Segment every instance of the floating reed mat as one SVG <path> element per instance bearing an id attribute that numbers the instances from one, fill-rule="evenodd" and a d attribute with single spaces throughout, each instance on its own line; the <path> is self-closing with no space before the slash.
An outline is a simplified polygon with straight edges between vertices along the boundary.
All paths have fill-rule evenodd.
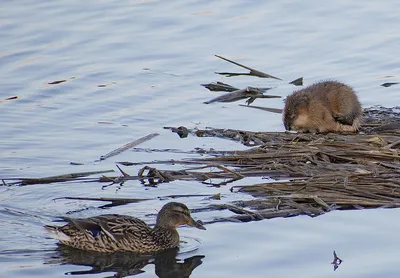
<path id="1" fill-rule="evenodd" d="M 196 209 L 194 213 L 200 211 L 211 211 L 230 210 L 234 215 L 223 217 L 217 217 L 205 222 L 210 223 L 228 221 L 239 221 L 243 222 L 280 217 L 291 217 L 300 215 L 317 216 L 333 210 L 343 210 L 373 208 L 400 208 L 400 158 L 399 154 L 400 136 L 394 131 L 380 134 L 355 134 L 351 135 L 335 134 L 326 134 L 256 133 L 261 145 L 242 151 L 220 152 L 203 150 L 201 154 L 209 154 L 206 158 L 163 161 L 153 162 L 157 164 L 166 165 L 170 163 L 183 165 L 183 170 L 162 170 L 145 165 L 136 175 L 131 175 L 128 166 L 123 170 L 119 168 L 121 176 L 104 176 L 97 178 L 82 178 L 83 175 L 100 174 L 96 172 L 67 175 L 68 182 L 105 182 L 109 184 L 123 184 L 129 180 L 136 180 L 147 186 L 156 186 L 176 180 L 192 180 L 217 187 L 233 185 L 230 190 L 255 196 L 254 200 L 233 202 L 221 204 L 225 196 L 221 195 L 221 200 L 216 205 L 211 197 L 203 207 Z M 7 185 L 24 185 L 40 183 L 66 182 L 65 175 L 41 179 L 21 179 L 19 182 Z M 249 177 L 260 177 L 269 178 L 269 182 L 254 185 L 234 186 L 234 182 Z M 229 139 L 234 132 L 242 134 L 251 133 L 246 131 L 218 130 L 207 130 L 212 133 L 227 134 Z M 133 201 L 115 198 L 111 201 L 113 206 L 125 204 Z M 98 201 L 111 202 L 109 200 L 93 199 Z M 176 196 L 167 198 L 175 199 L 180 197 Z M 121 165 L 131 165 L 125 162 Z M 134 165 L 143 164 L 131 162 Z M 194 195 L 190 197 L 205 197 Z M 203 135 L 207 131 L 200 131 Z"/>
<path id="2" fill-rule="evenodd" d="M 255 185 L 239 186 L 232 187 L 232 191 L 251 194 L 256 200 L 235 202 L 231 204 L 253 213 L 242 213 L 231 218 L 242 221 L 248 221 L 278 217 L 288 217 L 302 215 L 317 216 L 335 209 L 343 210 L 369 208 L 393 208 L 400 207 L 400 158 L 399 154 L 400 136 L 397 130 L 386 131 L 381 133 L 344 135 L 340 134 L 327 134 L 259 133 L 229 130 L 198 130 L 197 134 L 214 136 L 236 140 L 241 137 L 250 138 L 260 146 L 244 151 L 237 151 L 218 156 L 195 160 L 199 163 L 229 167 L 231 171 L 244 177 L 255 176 L 264 176 L 275 181 Z M 226 179 L 235 177 L 226 172 Z"/>
<path id="3" fill-rule="evenodd" d="M 243 222 L 280 217 L 291 217 L 300 215 L 317 216 L 333 210 L 344 210 L 374 208 L 400 208 L 400 119 L 399 115 L 377 109 L 378 114 L 372 113 L 371 121 L 366 120 L 360 134 L 316 134 L 277 132 L 257 132 L 238 130 L 220 129 L 190 130 L 184 127 L 170 129 L 181 134 L 182 139 L 190 134 L 201 137 L 209 136 L 238 141 L 252 147 L 247 150 L 235 151 L 197 150 L 204 157 L 178 160 L 139 162 L 119 162 L 117 166 L 120 172 L 120 176 L 109 176 L 109 171 L 76 173 L 39 179 L 14 178 L 2 179 L 3 186 L 30 185 L 39 183 L 72 182 L 104 182 L 109 185 L 118 184 L 122 185 L 129 180 L 138 181 L 145 186 L 156 186 L 177 180 L 190 180 L 217 187 L 230 186 L 232 194 L 239 192 L 252 195 L 255 199 L 222 203 L 225 195 L 189 195 L 165 196 L 161 199 L 175 199 L 197 197 L 205 198 L 202 206 L 192 212 L 228 210 L 232 212 L 232 216 L 217 217 L 205 222 L 239 221 Z M 107 206 L 115 206 L 145 200 L 114 198 L 91 198 L 85 201 L 112 202 Z M 268 178 L 268 182 L 236 186 L 235 182 L 242 179 L 241 184 L 249 177 L 259 177 Z M 182 165 L 182 170 L 162 170 L 148 165 Z M 135 176 L 129 171 L 129 165 L 144 165 Z M 100 174 L 104 176 L 91 178 L 86 176 Z M 194 152 L 188 152 L 192 158 Z M 213 201 L 220 198 L 217 204 Z M 67 199 L 75 199 L 71 195 Z"/>
<path id="4" fill-rule="evenodd" d="M 295 178 L 306 178 L 328 176 L 336 177 L 357 174 L 380 176 L 385 174 L 398 176 L 400 168 L 398 149 L 400 145 L 400 136 L 394 135 L 348 135 L 332 134 L 324 135 L 277 133 L 261 133 L 257 135 L 258 140 L 262 139 L 265 143 L 260 146 L 243 151 L 237 151 L 214 157 L 192 160 L 203 164 L 213 164 L 236 167 L 235 172 L 245 177 L 250 176 L 249 172 L 258 173 L 259 176 L 264 175 L 274 178 L 286 179 Z M 270 175 L 267 171 L 273 171 Z"/>
<path id="5" fill-rule="evenodd" d="M 313 217 L 320 215 L 333 210 L 347 210 L 373 208 L 395 208 L 400 207 L 400 184 L 397 177 L 389 176 L 383 177 L 379 177 L 369 174 L 356 174 L 343 177 L 339 174 L 330 176 L 316 177 L 305 180 L 296 180 L 285 182 L 278 182 L 268 183 L 246 186 L 238 186 L 234 187 L 237 191 L 248 193 L 256 197 L 256 200 L 242 202 L 241 206 L 252 209 L 262 218 L 289 217 L 300 215 L 307 215 Z M 249 215 L 238 219 L 242 221 L 249 221 L 253 220 Z"/>
<path id="6" fill-rule="evenodd" d="M 162 170 L 146 166 L 139 170 L 138 176 L 131 176 L 125 172 L 119 180 L 140 179 L 148 186 L 155 186 L 175 180 L 195 180 L 218 187 L 228 185 L 238 180 L 255 176 L 269 178 L 269 182 L 254 185 L 232 186 L 230 191 L 251 194 L 255 199 L 247 201 L 239 201 L 223 204 L 210 204 L 193 212 L 228 210 L 232 212 L 232 216 L 215 218 L 205 223 L 229 221 L 239 221 L 243 222 L 280 217 L 291 217 L 300 215 L 317 216 L 333 210 L 344 210 L 374 208 L 400 208 L 400 158 L 398 151 L 400 136 L 393 132 L 387 132 L 383 134 L 355 134 L 351 135 L 335 134 L 295 134 L 283 133 L 256 133 L 262 145 L 243 151 L 236 151 L 219 153 L 213 150 L 208 158 L 174 161 L 170 163 L 186 165 L 204 164 L 200 167 L 191 167 L 178 171 Z M 208 130 L 212 133 L 227 134 L 227 138 L 231 138 L 232 130 Z M 247 131 L 235 131 L 244 135 Z M 156 164 L 168 164 L 167 160 Z"/>

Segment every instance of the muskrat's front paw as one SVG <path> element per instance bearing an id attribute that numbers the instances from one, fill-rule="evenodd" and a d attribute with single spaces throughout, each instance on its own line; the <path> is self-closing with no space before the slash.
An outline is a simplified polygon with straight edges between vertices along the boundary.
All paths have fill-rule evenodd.
<path id="1" fill-rule="evenodd" d="M 353 121 L 352 119 L 347 116 L 337 114 L 333 114 L 332 116 L 335 121 L 345 125 L 352 125 Z"/>

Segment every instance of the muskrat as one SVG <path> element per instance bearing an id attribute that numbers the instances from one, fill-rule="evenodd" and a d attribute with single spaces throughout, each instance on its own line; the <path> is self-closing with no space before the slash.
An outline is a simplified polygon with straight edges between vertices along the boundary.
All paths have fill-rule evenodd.
<path id="1" fill-rule="evenodd" d="M 294 92 L 287 97 L 283 111 L 283 121 L 284 125 L 287 130 L 297 130 L 303 132 L 318 132 L 322 133 L 331 132 L 357 132 L 360 127 L 362 115 L 362 109 L 357 97 L 353 89 L 347 85 L 336 81 L 322 81 L 309 86 L 300 90 Z"/>

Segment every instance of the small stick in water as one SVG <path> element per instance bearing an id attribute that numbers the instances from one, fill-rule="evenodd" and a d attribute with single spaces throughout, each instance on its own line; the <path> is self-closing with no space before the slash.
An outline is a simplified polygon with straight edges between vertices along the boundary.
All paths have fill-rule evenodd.
<path id="1" fill-rule="evenodd" d="M 159 135 L 158 133 L 153 133 L 146 136 L 140 138 L 132 142 L 126 144 L 100 157 L 100 160 L 104 160 L 113 156 L 120 154 L 120 153 L 138 145 L 149 140 Z"/>
<path id="2" fill-rule="evenodd" d="M 253 106 L 245 105 L 241 105 L 241 104 L 238 106 L 253 108 L 263 110 L 269 112 L 281 114 L 282 113 L 282 109 L 276 108 L 272 108 L 257 106 L 251 105 Z"/>
<path id="3" fill-rule="evenodd" d="M 214 55 L 217 57 L 226 61 L 234 64 L 241 67 L 249 70 L 251 72 L 249 73 L 217 73 L 220 74 L 228 76 L 243 75 L 251 75 L 263 78 L 271 78 L 279 80 L 283 80 L 279 78 L 265 73 L 254 69 L 249 67 L 233 61 L 218 55 Z"/>
<path id="4" fill-rule="evenodd" d="M 342 261 L 339 257 L 338 258 L 336 253 L 337 252 L 333 251 L 334 259 L 331 264 L 335 265 L 334 266 L 334 271 L 336 270 L 343 261 L 343 259 Z"/>
<path id="5" fill-rule="evenodd" d="M 204 104 L 209 104 L 215 102 L 233 102 L 244 99 L 248 98 L 250 99 L 246 102 L 249 104 L 255 100 L 257 98 L 280 98 L 280 96 L 274 95 L 265 95 L 262 93 L 266 90 L 264 89 L 257 88 L 251 87 L 246 87 L 248 88 L 238 90 L 224 94 L 213 99 L 208 101 L 204 102 Z"/>
<path id="6" fill-rule="evenodd" d="M 303 86 L 303 77 L 299 77 L 301 78 L 298 78 L 288 83 L 296 86 Z"/>

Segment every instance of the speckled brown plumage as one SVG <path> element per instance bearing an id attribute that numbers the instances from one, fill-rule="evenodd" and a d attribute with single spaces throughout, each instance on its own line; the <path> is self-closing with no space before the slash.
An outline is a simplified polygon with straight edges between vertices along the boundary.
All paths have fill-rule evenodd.
<path id="1" fill-rule="evenodd" d="M 202 225 L 193 220 L 187 207 L 183 204 L 175 202 L 171 202 L 163 206 L 158 214 L 156 224 L 154 228 L 149 227 L 145 222 L 137 218 L 125 215 L 110 214 L 82 219 L 63 218 L 69 223 L 61 227 L 53 226 L 44 226 L 48 231 L 63 244 L 79 249 L 102 252 L 129 251 L 140 253 L 152 253 L 179 246 L 179 235 L 176 227 L 186 224 L 201 229 L 205 229 Z"/>

